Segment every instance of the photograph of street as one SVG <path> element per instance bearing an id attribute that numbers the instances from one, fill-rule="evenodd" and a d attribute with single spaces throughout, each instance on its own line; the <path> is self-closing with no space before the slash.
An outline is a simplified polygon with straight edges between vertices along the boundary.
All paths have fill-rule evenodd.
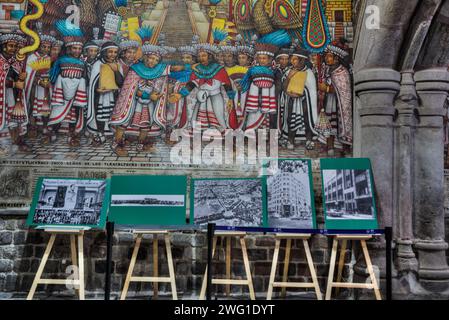
<path id="1" fill-rule="evenodd" d="M 336 219 L 340 220 L 349 219 L 375 219 L 373 203 L 373 195 L 369 170 L 323 170 L 323 183 L 324 195 L 323 200 L 325 204 L 327 219 Z"/>
<path id="2" fill-rule="evenodd" d="M 194 180 L 194 201 L 193 205 L 194 219 L 194 223 L 198 225 L 203 225 L 209 223 L 214 223 L 219 226 L 236 226 L 257 227 L 263 225 L 263 206 L 262 183 L 261 179 L 216 179 L 212 180 Z"/>
<path id="3" fill-rule="evenodd" d="M 104 199 L 106 186 L 106 180 L 53 179 L 43 179 L 40 191 L 39 199 L 34 212 L 33 223 L 42 224 L 56 224 L 79 225 L 97 225 L 99 221 Z"/>
<path id="4" fill-rule="evenodd" d="M 268 221 L 270 227 L 283 228 L 309 229 L 313 229 L 313 217 L 311 197 L 311 189 L 309 173 L 309 166 L 307 160 L 281 160 L 270 162 L 267 180 L 267 187 Z"/>
<path id="5" fill-rule="evenodd" d="M 111 195 L 111 206 L 177 206 L 181 207 L 184 206 L 184 195 Z"/>

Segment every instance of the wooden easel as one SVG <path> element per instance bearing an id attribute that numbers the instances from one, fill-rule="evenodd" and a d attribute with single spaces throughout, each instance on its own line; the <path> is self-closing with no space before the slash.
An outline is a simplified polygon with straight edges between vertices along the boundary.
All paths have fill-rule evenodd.
<path id="1" fill-rule="evenodd" d="M 272 299 L 273 288 L 277 287 L 282 288 L 281 296 L 285 298 L 287 288 L 314 288 L 318 300 L 322 300 L 322 296 L 319 285 L 313 261 L 308 241 L 312 234 L 275 234 L 275 246 L 270 277 L 267 295 L 267 301 Z M 287 282 L 292 240 L 302 240 L 310 273 L 313 281 L 308 283 L 300 282 Z M 277 267 L 281 242 L 282 238 L 286 240 L 286 246 L 282 282 L 275 282 L 276 271 Z"/>
<path id="2" fill-rule="evenodd" d="M 226 285 L 226 293 L 228 297 L 230 293 L 230 285 L 235 285 L 248 286 L 251 300 L 255 300 L 255 296 L 247 250 L 245 240 L 246 232 L 230 232 L 224 231 L 222 232 L 215 232 L 213 240 L 212 257 L 214 256 L 215 251 L 218 237 L 223 237 L 223 239 L 226 239 L 226 279 L 212 279 L 212 284 Z M 231 279 L 231 241 L 232 237 L 238 237 L 240 240 L 241 247 L 246 276 L 246 279 L 243 280 Z M 202 285 L 199 299 L 204 300 L 206 295 L 207 275 L 208 271 L 206 267 Z"/>
<path id="3" fill-rule="evenodd" d="M 374 272 L 373 267 L 366 244 L 366 240 L 372 239 L 373 235 L 335 235 L 333 241 L 327 287 L 325 300 L 331 300 L 332 288 L 348 288 L 369 289 L 373 289 L 377 300 L 382 300 L 379 288 Z M 367 267 L 371 282 L 372 283 L 351 283 L 341 282 L 342 272 L 344 265 L 346 248 L 348 239 L 350 241 L 360 241 Z M 337 282 L 333 281 L 336 263 L 338 247 L 338 243 L 341 239 L 342 242 L 338 266 L 337 277 Z"/>
<path id="4" fill-rule="evenodd" d="M 178 300 L 177 295 L 175 278 L 174 267 L 171 248 L 170 237 L 168 230 L 154 231 L 156 230 L 134 230 L 133 233 L 137 235 L 136 240 L 124 286 L 120 299 L 125 300 L 129 287 L 130 282 L 153 282 L 153 299 L 158 298 L 158 282 L 170 283 L 172 292 L 173 300 Z M 142 277 L 132 276 L 141 242 L 144 234 L 148 234 L 153 235 L 153 277 Z M 165 242 L 167 259 L 169 271 L 169 277 L 162 277 L 158 275 L 158 263 L 159 259 L 158 252 L 158 235 L 163 234 Z"/>
<path id="5" fill-rule="evenodd" d="M 82 229 L 78 228 L 59 228 L 55 227 L 53 228 L 44 228 L 44 231 L 51 234 L 50 238 L 45 250 L 43 257 L 39 266 L 27 298 L 27 300 L 32 300 L 34 296 L 38 284 L 50 284 L 67 285 L 69 284 L 74 286 L 81 301 L 85 299 L 84 282 L 84 264 L 83 243 L 83 239 L 85 228 Z M 41 279 L 42 274 L 54 244 L 57 235 L 70 235 L 71 258 L 72 264 L 78 266 L 78 273 L 74 276 L 77 278 L 72 280 L 68 279 Z M 76 236 L 78 241 L 78 253 L 76 247 Z"/>

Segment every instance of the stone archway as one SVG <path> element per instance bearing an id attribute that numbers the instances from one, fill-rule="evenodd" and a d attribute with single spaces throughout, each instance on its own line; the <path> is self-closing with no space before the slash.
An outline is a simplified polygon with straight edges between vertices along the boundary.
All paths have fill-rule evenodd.
<path id="1" fill-rule="evenodd" d="M 444 169 L 443 165 L 444 145 L 443 118 L 446 112 L 445 105 L 449 90 L 448 54 L 444 40 L 448 34 L 449 1 L 433 0 L 418 1 L 384 0 L 362 0 L 357 2 L 359 9 L 355 47 L 354 70 L 356 102 L 355 155 L 371 158 L 375 175 L 375 181 L 383 226 L 393 226 L 396 247 L 395 266 L 397 273 L 396 280 L 402 279 L 406 281 L 395 282 L 394 291 L 413 297 L 435 292 L 442 294 L 449 289 L 449 269 L 447 264 L 444 222 Z M 364 12 L 368 6 L 377 6 L 381 18 L 378 30 L 365 27 L 368 17 Z"/>

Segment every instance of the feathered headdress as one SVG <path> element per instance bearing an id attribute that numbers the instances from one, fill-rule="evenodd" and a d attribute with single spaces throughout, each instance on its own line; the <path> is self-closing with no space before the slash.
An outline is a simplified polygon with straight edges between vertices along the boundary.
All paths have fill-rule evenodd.
<path id="1" fill-rule="evenodd" d="M 56 28 L 60 33 L 64 40 L 66 48 L 67 47 L 75 45 L 81 45 L 82 47 L 84 40 L 84 36 L 82 30 L 77 26 L 68 22 L 67 20 L 58 20 L 56 23 Z"/>
<path id="2" fill-rule="evenodd" d="M 142 44 L 149 44 L 153 35 L 154 28 L 153 27 L 145 26 L 140 28 L 136 31 L 136 34 L 140 37 Z"/>
<path id="3" fill-rule="evenodd" d="M 346 47 L 342 40 L 334 40 L 331 44 L 326 47 L 325 52 L 329 52 L 334 54 L 341 58 L 341 59 L 345 59 L 349 54 L 347 46 Z"/>
<path id="4" fill-rule="evenodd" d="M 213 40 L 214 38 L 214 43 L 218 44 L 223 41 L 228 37 L 228 33 L 225 30 L 217 28 L 214 28 L 213 33 L 212 31 Z"/>
<path id="5" fill-rule="evenodd" d="M 194 56 L 198 55 L 195 47 L 198 44 L 199 40 L 199 36 L 195 34 L 192 38 L 192 40 L 191 45 L 182 46 L 178 48 L 178 52 L 179 52 L 182 54 L 186 54 Z"/>
<path id="6" fill-rule="evenodd" d="M 41 43 L 47 43 L 51 45 L 56 41 L 56 38 L 52 35 L 43 33 L 43 25 L 41 21 L 37 21 L 39 22 L 36 22 L 36 27 Z"/>

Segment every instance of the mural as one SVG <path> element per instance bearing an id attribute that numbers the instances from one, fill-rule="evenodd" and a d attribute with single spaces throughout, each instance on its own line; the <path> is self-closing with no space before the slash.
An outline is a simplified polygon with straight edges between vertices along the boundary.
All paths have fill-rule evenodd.
<path id="1" fill-rule="evenodd" d="M 27 161 L 38 166 L 39 161 L 59 161 L 63 165 L 77 161 L 91 162 L 170 163 L 170 150 L 178 143 L 208 129 L 214 129 L 213 139 L 221 139 L 227 130 L 244 131 L 270 129 L 276 133 L 279 157 L 311 157 L 344 156 L 351 153 L 352 137 L 352 80 L 351 67 L 352 35 L 352 0 L 261 0 L 167 1 L 31 0 L 27 1 L 0 1 L 0 79 L 0 159 L 6 165 L 14 165 L 14 161 Z"/>

